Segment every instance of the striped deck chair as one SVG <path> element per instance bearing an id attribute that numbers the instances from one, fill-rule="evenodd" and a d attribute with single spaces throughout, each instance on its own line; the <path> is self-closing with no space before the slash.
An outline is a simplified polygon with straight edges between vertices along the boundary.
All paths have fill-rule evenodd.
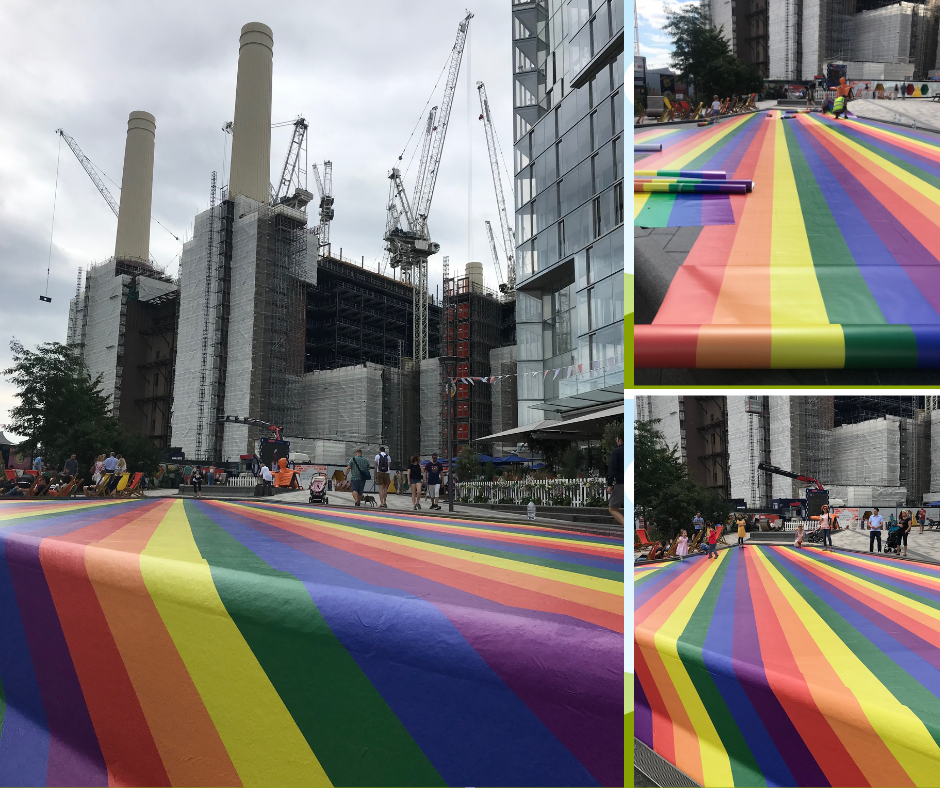
<path id="1" fill-rule="evenodd" d="M 133 474 L 133 476 L 129 484 L 122 491 L 119 485 L 119 490 L 116 494 L 116 497 L 144 497 L 141 483 L 144 477 L 144 473 L 138 472 Z"/>
<path id="2" fill-rule="evenodd" d="M 80 487 L 82 479 L 74 476 L 72 480 L 58 490 L 53 491 L 49 491 L 48 496 L 56 498 L 66 498 L 70 496 L 74 488 Z"/>
<path id="3" fill-rule="evenodd" d="M 105 473 L 100 481 L 95 485 L 86 486 L 83 490 L 86 497 L 101 497 L 111 477 L 112 473 Z"/>

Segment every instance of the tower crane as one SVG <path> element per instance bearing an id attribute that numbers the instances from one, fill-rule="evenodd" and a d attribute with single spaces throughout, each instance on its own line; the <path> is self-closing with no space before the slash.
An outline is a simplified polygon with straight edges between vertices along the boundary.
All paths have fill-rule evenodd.
<path id="1" fill-rule="evenodd" d="M 413 204 L 417 204 L 421 194 L 427 170 L 428 154 L 429 154 L 433 133 L 436 128 L 434 122 L 438 107 L 434 106 L 429 113 L 427 121 L 419 164 L 418 174 L 412 201 Z"/>
<path id="2" fill-rule="evenodd" d="M 300 166 L 301 153 L 307 153 L 304 144 L 308 125 L 304 117 L 299 117 L 293 122 L 294 130 L 283 168 L 281 178 L 277 189 L 272 192 L 272 203 L 282 203 L 298 209 L 305 207 L 312 199 L 312 194 L 306 189 L 306 165 Z M 296 180 L 296 187 L 293 194 L 290 194 L 290 187 Z"/>
<path id="3" fill-rule="evenodd" d="M 119 205 L 98 175 L 94 166 L 78 145 L 74 139 L 60 128 L 55 131 L 67 144 L 74 154 L 89 176 L 101 195 L 107 203 L 116 217 L 119 217 Z"/>
<path id="4" fill-rule="evenodd" d="M 322 180 L 317 164 L 313 164 L 313 173 L 320 198 L 319 209 L 319 217 L 320 221 L 318 235 L 318 244 L 321 256 L 329 255 L 329 233 L 330 223 L 334 216 L 332 188 L 332 161 L 323 161 L 323 176 Z"/>
<path id="5" fill-rule="evenodd" d="M 512 293 L 515 289 L 515 265 L 514 261 L 515 247 L 514 233 L 509 222 L 503 190 L 502 172 L 499 164 L 498 149 L 498 143 L 493 125 L 484 83 L 480 81 L 477 85 L 481 106 L 480 119 L 484 122 L 484 126 L 494 187 L 503 239 L 504 251 L 506 262 L 506 283 L 502 283 L 501 277 L 500 291 Z"/>
<path id="6" fill-rule="evenodd" d="M 499 289 L 504 292 L 506 288 L 503 279 L 498 254 L 497 245 L 490 221 L 486 219 L 485 223 L 495 270 L 499 281 Z"/>
<path id="7" fill-rule="evenodd" d="M 391 267 L 401 269 L 403 279 L 413 284 L 413 313 L 414 317 L 413 356 L 417 361 L 428 358 L 428 299 L 427 294 L 428 258 L 440 250 L 440 245 L 431 241 L 427 221 L 440 168 L 442 153 L 456 90 L 460 67 L 473 14 L 469 10 L 458 26 L 457 36 L 448 61 L 448 74 L 436 126 L 433 119 L 433 109 L 427 124 L 418 177 L 420 188 L 415 189 L 413 201 L 408 201 L 401 173 L 396 167 L 390 173 L 390 190 L 385 241 Z M 412 269 L 417 269 L 417 278 L 413 279 Z M 402 228 L 402 217 L 408 226 Z"/>

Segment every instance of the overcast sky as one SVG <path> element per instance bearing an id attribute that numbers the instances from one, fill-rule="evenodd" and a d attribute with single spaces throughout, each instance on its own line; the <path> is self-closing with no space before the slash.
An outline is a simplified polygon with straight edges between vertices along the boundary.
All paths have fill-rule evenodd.
<path id="1" fill-rule="evenodd" d="M 469 255 L 483 262 L 488 285 L 496 283 L 483 221 L 490 218 L 498 234 L 498 220 L 475 82 L 484 81 L 507 164 L 512 167 L 511 3 L 507 0 L 351 0 L 343 3 L 154 2 L 36 2 L 7 0 L 0 4 L 0 249 L 0 366 L 10 364 L 9 341 L 14 335 L 29 347 L 44 341 L 64 341 L 77 268 L 113 255 L 116 219 L 72 153 L 54 132 L 63 127 L 101 170 L 120 185 L 128 113 L 141 109 L 156 115 L 153 215 L 182 239 L 189 236 L 194 215 L 208 206 L 211 171 L 216 169 L 224 182 L 222 124 L 233 118 L 240 27 L 256 20 L 271 26 L 274 38 L 273 121 L 293 120 L 300 113 L 309 121 L 309 163 L 332 159 L 336 217 L 330 226 L 333 249 L 370 265 L 382 257 L 388 190 L 387 174 L 409 138 L 454 43 L 468 1 L 474 14 L 428 225 L 442 252 L 431 259 L 430 292 L 440 285 L 442 256 L 462 268 Z M 154 222 L 151 231 L 151 255 L 176 274 L 181 244 Z M 272 180 L 278 179 L 293 129 L 286 127 L 272 130 Z M 45 291 L 58 155 L 59 165 L 49 288 L 52 304 L 38 301 Z M 12 386 L 0 380 L 0 425 L 14 402 Z M 107 184 L 119 201 L 119 186 Z M 512 211 L 510 182 L 504 184 Z M 433 102 L 440 102 L 443 77 Z M 474 207 L 468 221 L 468 194 Z"/>
<path id="2" fill-rule="evenodd" d="M 640 45 L 640 54 L 647 58 L 647 68 L 651 69 L 656 68 L 669 67 L 672 48 L 672 41 L 661 29 L 666 20 L 666 9 L 676 10 L 681 6 L 696 0 L 637 0 L 636 5 Z"/>

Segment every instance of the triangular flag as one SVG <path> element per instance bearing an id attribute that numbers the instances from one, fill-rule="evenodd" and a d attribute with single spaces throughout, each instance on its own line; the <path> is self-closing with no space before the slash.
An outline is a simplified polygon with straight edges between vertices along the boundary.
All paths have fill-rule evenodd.
<path id="1" fill-rule="evenodd" d="M 615 364 L 615 358 L 613 357 L 608 357 L 607 362 L 607 367 L 613 367 Z"/>
<path id="2" fill-rule="evenodd" d="M 567 369 L 567 377 L 569 377 L 572 375 L 573 365 L 570 365 Z"/>
<path id="3" fill-rule="evenodd" d="M 593 370 L 598 370 L 600 367 L 600 362 L 599 360 L 593 362 L 592 367 Z"/>
<path id="4" fill-rule="evenodd" d="M 583 364 L 578 364 L 577 367 L 579 375 L 583 370 Z"/>
<path id="5" fill-rule="evenodd" d="M 553 380 L 554 380 L 558 377 L 559 373 L 562 370 L 558 369 L 555 369 L 554 371 Z"/>
<path id="6" fill-rule="evenodd" d="M 543 373 L 543 380 L 544 380 L 550 370 L 548 370 L 546 369 Z"/>

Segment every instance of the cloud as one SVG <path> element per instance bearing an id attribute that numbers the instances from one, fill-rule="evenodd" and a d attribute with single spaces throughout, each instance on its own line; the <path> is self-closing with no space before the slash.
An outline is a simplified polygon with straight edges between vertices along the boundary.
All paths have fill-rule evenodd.
<path id="1" fill-rule="evenodd" d="M 65 339 L 69 298 L 74 291 L 77 268 L 112 255 L 117 221 L 73 155 L 53 131 L 60 127 L 73 136 L 89 158 L 120 185 L 128 112 L 144 109 L 156 115 L 153 214 L 174 233 L 184 239 L 196 214 L 208 206 L 211 171 L 225 181 L 223 124 L 233 116 L 239 30 L 248 21 L 264 21 L 274 32 L 273 120 L 290 120 L 302 113 L 309 121 L 308 162 L 332 159 L 336 217 L 330 230 L 334 248 L 369 264 L 382 257 L 389 170 L 401 153 L 451 49 L 465 8 L 464 0 L 365 0 L 342 4 L 259 4 L 245 0 L 197 3 L 174 0 L 149 4 L 99 0 L 84 2 L 9 0 L 0 5 L 0 91 L 5 105 L 0 120 L 0 254 L 4 279 L 0 304 L 0 369 L 9 364 L 9 338 L 14 334 L 26 344 Z M 442 252 L 431 260 L 430 291 L 440 284 L 442 255 L 461 268 L 469 257 L 483 261 L 489 285 L 496 285 L 483 220 L 498 220 L 475 82 L 484 81 L 503 150 L 512 167 L 511 5 L 505 0 L 478 0 L 459 82 L 429 223 Z M 151 251 L 156 260 L 176 272 L 180 244 L 157 224 L 151 225 Z M 272 133 L 272 180 L 279 177 L 291 133 L 282 127 Z M 37 300 L 45 292 L 54 196 L 56 205 L 49 285 L 52 305 Z M 5 420 L 12 390 L 0 380 L 0 424 Z M 472 181 L 473 214 L 467 221 L 468 182 Z M 107 185 L 117 199 L 119 186 Z"/>

